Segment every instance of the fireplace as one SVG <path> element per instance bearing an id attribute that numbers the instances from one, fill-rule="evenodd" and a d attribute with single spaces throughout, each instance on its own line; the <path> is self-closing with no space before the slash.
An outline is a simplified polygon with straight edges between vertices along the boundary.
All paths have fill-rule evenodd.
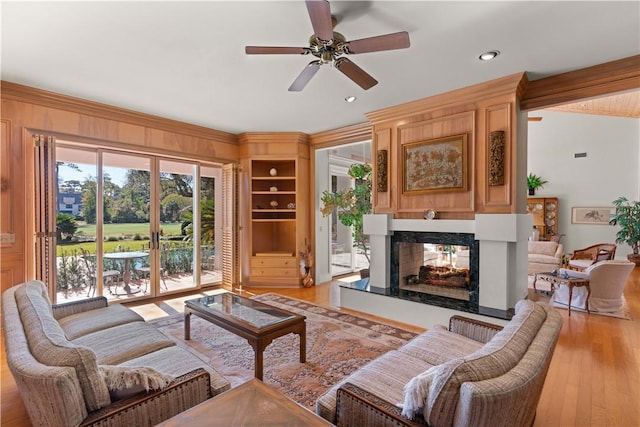
<path id="1" fill-rule="evenodd" d="M 396 219 L 390 214 L 372 214 L 364 216 L 364 231 L 369 237 L 371 245 L 370 277 L 366 286 L 340 286 L 340 303 L 342 307 L 371 313 L 399 321 L 431 328 L 437 324 L 446 324 L 452 315 L 462 313 L 486 321 L 505 321 L 511 318 L 515 304 L 527 295 L 527 280 L 528 240 L 532 226 L 531 216 L 526 214 L 477 214 L 473 220 L 452 220 Z M 417 249 L 413 249 L 414 256 L 422 250 L 424 262 L 424 251 L 432 248 L 424 245 L 455 246 L 455 254 L 451 249 L 440 251 L 440 266 L 450 258 L 459 267 L 458 247 L 469 247 L 469 278 L 466 298 L 452 298 L 452 293 L 446 294 L 419 292 L 415 289 L 401 289 L 401 279 L 407 280 L 406 276 L 420 275 L 418 266 L 418 273 L 400 272 L 399 243 L 403 240 L 407 243 L 422 243 Z M 422 241 L 424 237 L 437 236 L 437 241 Z M 423 278 L 427 274 L 423 268 Z"/>
<path id="2" fill-rule="evenodd" d="M 474 311 L 478 309 L 479 244 L 472 233 L 452 233 L 397 231 L 391 236 L 390 265 L 390 296 L 457 310 Z"/>

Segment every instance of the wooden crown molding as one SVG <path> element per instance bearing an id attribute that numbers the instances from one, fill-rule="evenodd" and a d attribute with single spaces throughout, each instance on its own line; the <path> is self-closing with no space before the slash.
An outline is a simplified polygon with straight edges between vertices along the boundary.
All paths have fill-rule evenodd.
<path id="1" fill-rule="evenodd" d="M 301 132 L 246 132 L 238 135 L 238 144 L 257 143 L 284 142 L 303 144 L 309 144 L 309 135 Z"/>
<path id="2" fill-rule="evenodd" d="M 545 108 L 577 101 L 640 88 L 640 55 L 622 59 L 536 80 L 530 81 L 522 97 L 520 105 L 522 111 Z"/>
<path id="3" fill-rule="evenodd" d="M 320 132 L 310 135 L 310 143 L 313 149 L 326 148 L 337 145 L 342 145 L 346 143 L 361 142 L 373 139 L 372 138 L 372 126 L 370 122 L 366 122 Z"/>
<path id="4" fill-rule="evenodd" d="M 237 144 L 237 137 L 233 134 L 218 130 L 190 124 L 153 115 L 138 112 L 56 93 L 2 80 L 0 84 L 0 91 L 2 99 L 6 99 L 31 103 L 43 106 L 106 119 L 177 133 L 199 138 L 209 139 L 225 143 Z"/>
<path id="5" fill-rule="evenodd" d="M 457 104 L 479 101 L 509 93 L 512 93 L 515 98 L 526 89 L 527 82 L 525 73 L 522 72 L 489 81 L 439 94 L 407 103 L 371 112 L 366 114 L 367 118 L 373 123 L 380 123 L 386 121 L 393 120 L 417 114 L 445 106 L 451 106 Z"/>

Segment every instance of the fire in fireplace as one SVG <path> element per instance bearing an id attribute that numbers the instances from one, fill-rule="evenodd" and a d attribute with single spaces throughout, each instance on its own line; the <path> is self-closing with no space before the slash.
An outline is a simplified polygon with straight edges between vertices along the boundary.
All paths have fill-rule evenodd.
<path id="1" fill-rule="evenodd" d="M 478 274 L 479 268 L 478 241 L 474 240 L 474 235 L 467 233 L 447 233 L 395 231 L 391 239 L 390 293 L 397 297 L 455 309 L 462 307 L 467 309 L 478 308 Z"/>

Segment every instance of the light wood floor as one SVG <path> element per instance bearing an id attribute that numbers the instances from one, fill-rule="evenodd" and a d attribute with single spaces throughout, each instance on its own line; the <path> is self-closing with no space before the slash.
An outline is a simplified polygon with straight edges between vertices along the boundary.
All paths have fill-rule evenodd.
<path id="1" fill-rule="evenodd" d="M 559 310 L 563 317 L 564 323 L 545 383 L 534 427 L 561 426 L 592 426 L 613 427 L 624 426 L 635 427 L 640 426 L 640 268 L 635 268 L 625 288 L 625 295 L 633 320 L 626 320 L 582 313 L 574 311 L 569 319 L 566 310 Z M 1 386 L 1 412 L 0 425 L 18 427 L 31 426 L 20 396 L 6 364 L 4 353 L 4 343 L 2 339 Z M 337 307 L 339 303 L 339 291 L 336 283 L 327 283 L 306 289 L 267 289 L 245 288 L 247 294 L 274 292 L 309 301 L 319 305 Z M 413 327 L 416 332 L 422 329 Z M 531 298 L 537 299 L 532 293 Z"/>

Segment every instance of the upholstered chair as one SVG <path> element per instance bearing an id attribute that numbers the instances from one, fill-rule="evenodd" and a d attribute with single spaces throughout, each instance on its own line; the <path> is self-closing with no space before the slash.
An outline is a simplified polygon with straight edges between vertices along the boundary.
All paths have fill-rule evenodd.
<path id="1" fill-rule="evenodd" d="M 591 292 L 589 299 L 589 308 L 591 312 L 598 312 L 611 313 L 619 311 L 623 305 L 622 295 L 624 287 L 635 264 L 627 261 L 619 260 L 607 260 L 595 263 L 581 272 L 563 268 L 558 271 L 560 276 L 566 274 L 572 277 L 588 279 Z M 571 308 L 584 308 L 588 292 L 586 287 L 574 287 L 572 293 Z M 557 285 L 551 301 L 567 305 L 569 301 L 569 286 Z"/>
<path id="2" fill-rule="evenodd" d="M 547 241 L 528 241 L 528 274 L 533 275 L 537 273 L 544 273 L 559 269 L 562 265 L 563 246 L 557 242 Z"/>
<path id="3" fill-rule="evenodd" d="M 610 260 L 614 260 L 617 246 L 611 243 L 601 243 L 581 249 L 574 250 L 574 251 L 569 260 L 568 267 L 573 270 L 582 271 L 593 264 L 599 261 Z"/>

